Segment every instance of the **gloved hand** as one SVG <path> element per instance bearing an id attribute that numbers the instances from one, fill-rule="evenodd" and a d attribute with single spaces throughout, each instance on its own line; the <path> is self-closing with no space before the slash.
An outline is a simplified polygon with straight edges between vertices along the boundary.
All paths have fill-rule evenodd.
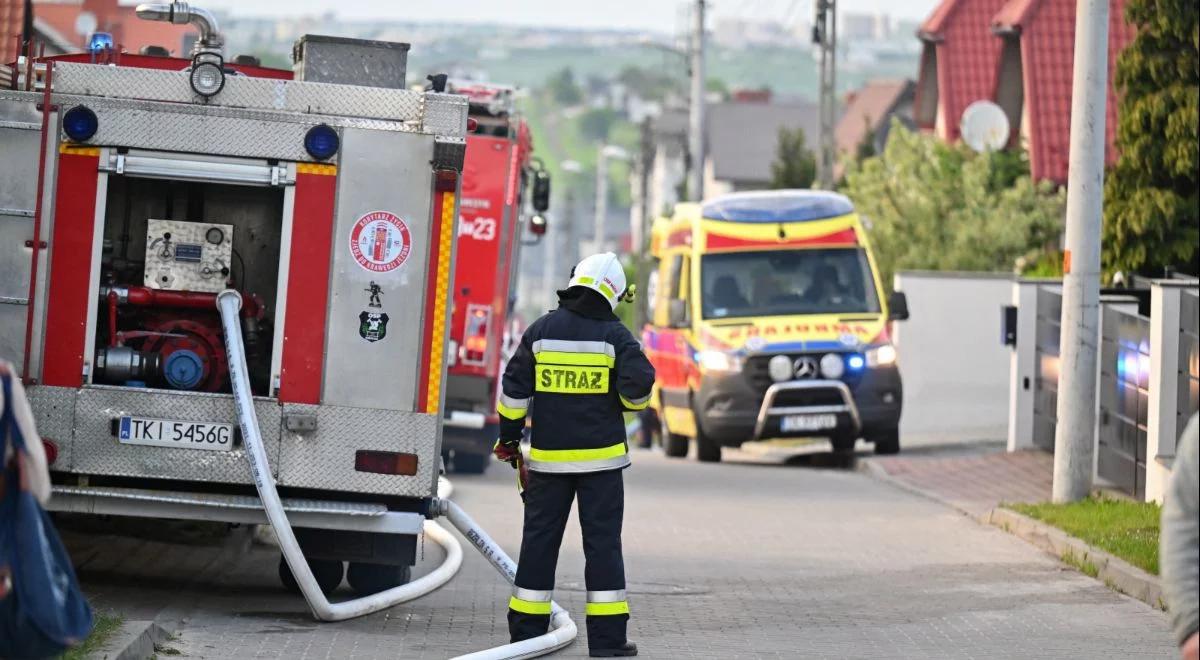
<path id="1" fill-rule="evenodd" d="M 507 463 L 516 467 L 516 463 L 520 456 L 520 448 L 519 443 L 497 440 L 493 449 L 493 454 L 499 461 Z"/>

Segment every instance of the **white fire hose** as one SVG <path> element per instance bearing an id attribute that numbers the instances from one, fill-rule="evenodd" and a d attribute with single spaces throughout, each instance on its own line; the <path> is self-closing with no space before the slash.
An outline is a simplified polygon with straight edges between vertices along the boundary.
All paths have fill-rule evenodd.
<path id="1" fill-rule="evenodd" d="M 283 556 L 314 616 L 322 621 L 340 621 L 376 612 L 430 593 L 448 582 L 458 571 L 462 562 L 462 549 L 456 538 L 434 521 L 426 520 L 423 531 L 446 551 L 447 557 L 435 570 L 415 581 L 374 594 L 345 602 L 331 603 L 321 590 L 304 556 L 283 508 L 267 459 L 252 398 L 239 319 L 241 296 L 236 290 L 224 290 L 216 297 L 225 337 L 230 378 L 248 463 L 267 517 L 278 539 Z M 550 630 L 543 636 L 474 653 L 460 657 L 476 659 L 529 658 L 546 654 L 569 645 L 577 635 L 577 627 L 567 612 L 553 602 Z M 468 514 L 447 498 L 440 487 L 435 514 L 445 516 L 495 566 L 510 584 L 514 581 L 516 569 L 514 562 Z"/>

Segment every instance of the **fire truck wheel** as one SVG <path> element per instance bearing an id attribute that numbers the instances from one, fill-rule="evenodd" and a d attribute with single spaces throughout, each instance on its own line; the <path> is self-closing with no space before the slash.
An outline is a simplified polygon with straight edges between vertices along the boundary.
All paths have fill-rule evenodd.
<path id="1" fill-rule="evenodd" d="M 686 436 L 667 432 L 664 431 L 664 439 L 663 446 L 665 455 L 674 458 L 681 458 L 686 457 L 688 450 L 688 437 Z"/>
<path id="2" fill-rule="evenodd" d="M 400 566 L 354 562 L 350 562 L 346 577 L 350 586 L 358 595 L 363 596 L 373 594 L 405 584 L 410 581 L 412 568 L 408 566 Z"/>
<path id="3" fill-rule="evenodd" d="M 722 457 L 722 448 L 720 443 L 707 436 L 698 425 L 696 441 L 697 449 L 697 459 L 701 462 L 720 462 Z"/>
<path id="4" fill-rule="evenodd" d="M 867 438 L 868 441 L 874 443 L 874 453 L 878 455 L 891 455 L 900 453 L 900 441 L 898 429 L 890 429 Z"/>
<path id="5" fill-rule="evenodd" d="M 490 462 L 491 454 L 480 454 L 462 453 L 456 451 L 453 458 L 454 471 L 458 473 L 467 474 L 483 474 L 486 470 Z"/>
<path id="6" fill-rule="evenodd" d="M 319 587 L 324 594 L 330 594 L 341 584 L 344 572 L 344 563 L 336 560 L 308 559 L 308 564 L 314 575 Z M 288 592 L 299 595 L 301 592 L 299 586 L 286 561 L 281 554 L 279 561 L 278 572 L 282 584 Z"/>

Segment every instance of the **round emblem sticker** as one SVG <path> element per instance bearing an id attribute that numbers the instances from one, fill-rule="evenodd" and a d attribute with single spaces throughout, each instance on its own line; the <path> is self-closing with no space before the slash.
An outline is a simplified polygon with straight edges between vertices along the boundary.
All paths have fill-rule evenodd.
<path id="1" fill-rule="evenodd" d="M 360 217 L 352 228 L 350 239 L 350 248 L 353 256 L 360 266 L 371 272 L 386 273 L 399 268 L 406 260 L 411 250 L 411 234 L 405 222 L 394 214 L 384 211 L 373 211 Z"/>

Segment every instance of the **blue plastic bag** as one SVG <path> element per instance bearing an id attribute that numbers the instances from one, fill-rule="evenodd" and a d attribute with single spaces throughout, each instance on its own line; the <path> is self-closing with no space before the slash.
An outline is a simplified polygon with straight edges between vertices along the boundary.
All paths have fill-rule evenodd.
<path id="1" fill-rule="evenodd" d="M 21 486 L 22 455 L 26 445 L 13 414 L 11 376 L 0 373 L 4 396 L 4 409 L 0 417 L 0 463 L 8 445 L 13 447 L 12 461 L 3 467 L 0 478 L 0 657 L 12 660 L 52 657 L 81 642 L 90 632 L 93 622 L 92 611 L 81 591 L 69 558 L 49 517 L 32 494 Z"/>

